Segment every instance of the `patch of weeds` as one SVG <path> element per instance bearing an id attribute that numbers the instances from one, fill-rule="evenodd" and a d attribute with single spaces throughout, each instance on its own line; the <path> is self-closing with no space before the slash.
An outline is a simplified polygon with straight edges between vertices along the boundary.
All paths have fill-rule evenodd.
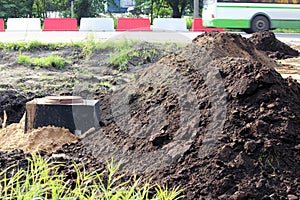
<path id="1" fill-rule="evenodd" d="M 81 44 L 82 50 L 81 54 L 85 57 L 89 56 L 91 53 L 92 55 L 92 53 L 95 48 L 96 44 L 95 45 L 94 35 L 92 34 L 90 34 L 87 40 Z"/>
<path id="2" fill-rule="evenodd" d="M 106 88 L 110 88 L 111 86 L 111 85 L 110 81 L 101 81 L 100 84 L 100 86 L 102 86 Z"/>
<path id="3" fill-rule="evenodd" d="M 129 54 L 132 50 L 132 48 L 137 42 L 138 41 L 127 40 L 123 40 L 118 42 L 113 41 L 109 41 L 105 43 L 100 47 L 102 48 L 106 48 L 113 47 L 115 50 L 115 52 L 111 54 L 108 60 L 108 64 L 109 64 L 119 69 L 119 71 L 125 71 L 129 68 L 127 68 L 128 61 L 130 58 Z"/>
<path id="4" fill-rule="evenodd" d="M 130 52 L 129 58 L 132 59 L 137 59 L 139 62 L 136 64 L 139 65 L 144 64 L 146 62 L 151 62 L 151 58 L 156 56 L 158 53 L 159 52 L 155 49 L 138 49 L 136 50 L 131 53 Z"/>
<path id="5" fill-rule="evenodd" d="M 118 41 L 110 40 L 103 42 L 101 42 L 97 43 L 95 48 L 99 50 L 100 49 L 107 49 L 111 48 L 116 50 L 119 51 L 123 51 L 121 50 L 131 48 L 139 42 L 138 40 L 129 40 L 125 39 L 123 40 Z"/>
<path id="6" fill-rule="evenodd" d="M 277 158 L 272 155 L 260 155 L 258 159 L 258 160 L 260 164 L 260 168 L 268 173 L 268 178 L 272 178 L 276 177 L 277 168 L 280 169 L 280 164 Z"/>
<path id="7" fill-rule="evenodd" d="M 4 51 L 8 51 L 11 50 L 16 51 L 29 50 L 37 48 L 43 48 L 51 50 L 57 50 L 62 48 L 68 45 L 67 43 L 46 43 L 39 41 L 38 41 L 32 40 L 34 41 L 22 42 L 0 42 L 0 48 L 4 50 Z"/>
<path id="8" fill-rule="evenodd" d="M 111 54 L 108 60 L 108 63 L 113 66 L 119 69 L 119 71 L 127 71 L 129 62 L 133 62 L 131 64 L 135 65 L 136 66 L 144 64 L 148 62 L 151 62 L 151 59 L 156 56 L 159 52 L 155 49 L 149 49 L 145 48 L 139 49 L 134 49 L 133 50 L 131 46 L 127 46 L 129 47 L 126 47 L 121 50 L 117 50 L 115 53 Z"/>
<path id="9" fill-rule="evenodd" d="M 92 32 L 87 39 L 87 40 L 81 42 L 73 43 L 73 45 L 78 47 L 82 48 L 82 53 L 81 53 L 83 57 L 87 57 L 92 54 L 93 50 L 116 49 L 114 50 L 118 51 L 122 51 L 125 47 L 125 49 L 130 48 L 134 45 L 138 43 L 138 41 L 130 40 L 126 40 L 116 41 L 112 40 L 104 41 L 95 41 L 94 35 Z"/>
<path id="10" fill-rule="evenodd" d="M 22 54 L 20 54 L 17 59 L 17 62 L 20 64 L 27 64 L 35 66 L 38 70 L 41 67 L 48 67 L 52 66 L 57 69 L 64 69 L 66 63 L 71 63 L 71 61 L 66 59 L 66 58 L 56 55 L 50 55 L 46 57 L 38 58 L 40 57 L 32 57 Z"/>
<path id="11" fill-rule="evenodd" d="M 23 92 L 27 92 L 28 91 L 29 92 L 34 90 L 34 86 L 30 84 L 22 82 L 18 82 L 20 83 L 17 83 L 17 89 L 23 91 Z"/>
<path id="12" fill-rule="evenodd" d="M 120 72 L 121 71 L 125 71 L 129 68 L 127 68 L 128 60 L 128 55 L 131 50 L 131 48 L 127 48 L 122 50 L 117 50 L 117 51 L 111 54 L 108 60 L 108 63 L 114 67 L 118 68 Z"/>
<path id="13" fill-rule="evenodd" d="M 17 62 L 20 64 L 31 64 L 32 60 L 29 56 L 22 54 L 20 54 L 17 59 Z"/>
<path id="14" fill-rule="evenodd" d="M 65 163 L 61 162 L 51 163 L 49 159 L 47 160 L 38 155 L 33 154 L 29 157 L 27 157 L 28 167 L 23 169 L 16 165 L 10 166 L 7 169 L 0 172 L 0 198 L 3 199 L 59 199 L 99 199 L 103 200 L 112 199 L 121 199 L 126 200 L 137 199 L 154 200 L 158 199 L 165 200 L 176 200 L 183 199 L 182 192 L 179 188 L 170 189 L 166 186 L 161 186 L 157 184 L 152 186 L 151 180 L 142 180 L 133 175 L 130 180 L 124 180 L 127 174 L 123 174 L 119 173 L 120 164 L 115 164 L 114 161 L 107 161 L 106 169 L 96 169 L 89 173 L 87 171 L 83 163 L 82 162 L 83 167 L 79 167 L 79 165 L 74 162 L 72 166 L 67 166 L 72 168 L 74 172 L 75 182 L 74 186 L 70 187 L 66 184 L 67 176 L 59 171 L 62 168 L 66 168 Z M 150 191 L 153 191 L 150 198 Z"/>

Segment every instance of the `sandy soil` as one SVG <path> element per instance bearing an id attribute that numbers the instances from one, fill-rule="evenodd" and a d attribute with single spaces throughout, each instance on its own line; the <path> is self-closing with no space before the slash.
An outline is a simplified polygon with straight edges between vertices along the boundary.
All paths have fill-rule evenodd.
<path id="1" fill-rule="evenodd" d="M 290 76 L 295 79 L 299 82 L 300 82 L 300 56 L 296 58 L 290 58 L 282 60 L 278 60 L 278 64 L 279 62 L 282 66 L 275 69 L 285 78 L 286 78 Z M 292 46 L 293 48 L 298 50 L 299 52 L 300 50 L 300 45 L 296 46 Z"/>

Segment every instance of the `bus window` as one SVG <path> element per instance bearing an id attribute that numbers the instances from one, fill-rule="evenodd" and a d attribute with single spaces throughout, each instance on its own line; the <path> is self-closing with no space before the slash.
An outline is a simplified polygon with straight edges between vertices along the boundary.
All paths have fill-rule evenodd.
<path id="1" fill-rule="evenodd" d="M 215 3 L 215 0 L 203 0 L 203 4 L 206 5 L 210 5 Z"/>

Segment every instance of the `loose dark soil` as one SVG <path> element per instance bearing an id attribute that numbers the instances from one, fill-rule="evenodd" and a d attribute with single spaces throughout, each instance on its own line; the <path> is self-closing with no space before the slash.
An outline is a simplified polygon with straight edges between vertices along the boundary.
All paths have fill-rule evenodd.
<path id="1" fill-rule="evenodd" d="M 25 111 L 25 105 L 27 100 L 25 96 L 21 94 L 17 91 L 15 90 L 9 89 L 7 90 L 0 90 L 0 106 L 1 104 L 0 111 L 0 116 L 2 119 L 3 120 L 4 111 L 6 111 L 7 116 L 9 116 L 8 121 L 7 119 L 7 124 L 11 124 L 11 123 L 20 121 Z"/>
<path id="2" fill-rule="evenodd" d="M 274 32 L 264 31 L 262 32 L 258 32 L 253 34 L 249 39 L 250 41 L 254 43 L 256 48 L 260 50 L 264 51 L 268 54 L 270 58 L 281 59 L 283 59 L 295 57 L 299 56 L 299 51 L 296 50 L 292 48 L 286 44 L 276 39 Z"/>
<path id="3" fill-rule="evenodd" d="M 211 32 L 203 34 L 194 39 L 193 43 L 165 56 L 154 64 L 145 66 L 141 70 L 135 71 L 133 80 L 118 82 L 118 87 L 108 90 L 98 90 L 92 94 L 101 101 L 101 129 L 84 135 L 78 143 L 65 145 L 54 153 L 44 153 L 45 156 L 64 161 L 68 164 L 72 160 L 87 162 L 86 171 L 92 171 L 98 167 L 102 170 L 105 159 L 113 157 L 123 162 L 122 170 L 131 173 L 136 172 L 141 177 L 152 178 L 154 182 L 184 188 L 185 199 L 297 199 L 300 195 L 300 103 L 300 84 L 291 78 L 285 79 L 273 69 L 279 65 L 269 58 L 265 52 L 258 50 L 253 42 L 253 38 L 248 40 L 236 34 Z M 16 162 L 22 167 L 27 167 L 23 152 L 15 151 L 8 153 L 1 152 L 1 170 Z M 62 172 L 72 175 L 72 170 L 68 167 Z M 75 178 L 70 176 L 70 186 Z"/>

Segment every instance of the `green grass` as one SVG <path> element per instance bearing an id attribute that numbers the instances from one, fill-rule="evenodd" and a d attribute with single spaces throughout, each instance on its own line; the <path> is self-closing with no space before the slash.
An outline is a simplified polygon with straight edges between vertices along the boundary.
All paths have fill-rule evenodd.
<path id="1" fill-rule="evenodd" d="M 286 29 L 278 28 L 274 30 L 271 32 L 284 33 L 300 33 L 300 29 Z"/>
<path id="2" fill-rule="evenodd" d="M 132 48 L 132 47 L 141 41 L 135 40 L 125 40 L 127 39 L 117 41 L 113 40 L 101 41 L 102 40 L 95 41 L 93 33 L 86 40 L 78 42 L 70 43 L 45 43 L 37 41 L 24 42 L 2 43 L 0 41 L 0 49 L 7 51 L 26 51 L 31 50 L 37 48 L 42 48 L 50 50 L 58 50 L 65 47 L 77 47 L 82 49 L 81 54 L 83 58 L 87 58 L 96 50 L 104 50 L 106 49 L 114 51 L 110 55 L 110 56 L 107 62 L 121 71 L 127 70 L 128 60 L 135 56 L 144 59 L 152 55 L 156 54 L 155 50 L 145 50 L 140 53 L 136 49 L 136 53 Z M 37 67 L 38 68 L 46 66 L 53 66 L 59 69 L 64 68 L 65 64 L 70 62 L 70 61 L 58 56 L 50 56 L 43 58 L 32 58 L 26 55 L 20 54 L 18 58 L 18 63 L 23 64 L 29 64 Z M 164 46 L 170 46 L 175 44 L 178 47 L 183 46 L 186 44 L 174 43 L 164 43 Z"/>
<path id="3" fill-rule="evenodd" d="M 71 63 L 71 61 L 66 59 L 66 58 L 56 55 L 50 55 L 46 57 L 40 57 L 42 58 L 36 57 L 32 57 L 22 54 L 20 54 L 17 59 L 17 62 L 20 64 L 27 64 L 35 66 L 37 68 L 44 67 L 48 67 L 52 66 L 58 69 L 64 69 L 66 63 Z"/>
<path id="4" fill-rule="evenodd" d="M 51 50 L 59 49 L 63 47 L 67 46 L 67 43 L 45 43 L 40 41 L 32 40 L 34 41 L 20 42 L 0 42 L 0 48 L 6 51 L 10 50 L 19 51 L 26 50 L 30 50 L 36 48 L 43 48 Z"/>
<path id="5" fill-rule="evenodd" d="M 0 49 L 2 49 L 5 51 L 11 50 L 16 51 L 31 50 L 37 48 L 43 48 L 51 50 L 57 50 L 66 47 L 78 47 L 82 48 L 85 55 L 89 55 L 94 49 L 101 49 L 114 48 L 119 49 L 129 45 L 131 46 L 138 43 L 138 41 L 128 40 L 124 40 L 116 41 L 112 40 L 104 41 L 98 40 L 100 41 L 95 41 L 94 36 L 95 35 L 91 33 L 87 39 L 83 41 L 78 42 L 64 43 L 47 43 L 39 41 L 33 40 L 34 41 L 18 42 L 0 42 Z"/>
<path id="6" fill-rule="evenodd" d="M 108 60 L 108 63 L 113 66 L 119 69 L 119 71 L 125 71 L 127 70 L 128 58 L 129 60 L 128 55 L 131 50 L 131 48 L 124 48 L 123 50 L 119 49 L 115 52 L 111 54 Z"/>
<path id="7" fill-rule="evenodd" d="M 114 53 L 110 54 L 108 61 L 109 64 L 119 69 L 119 71 L 126 71 L 127 69 L 128 60 L 131 58 L 130 55 L 129 55 L 132 50 L 132 48 L 136 43 L 137 45 L 138 41 L 127 40 L 124 40 L 116 42 L 114 41 L 109 41 L 105 43 L 100 47 L 103 48 L 109 48 L 113 47 L 114 49 Z"/>
<path id="8" fill-rule="evenodd" d="M 143 181 L 133 176 L 130 181 L 123 181 L 125 174 L 118 174 L 119 165 L 115 165 L 113 161 L 107 163 L 107 168 L 104 170 L 95 170 L 91 173 L 87 173 L 83 164 L 83 168 L 74 163 L 73 165 L 75 181 L 72 188 L 68 187 L 66 184 L 68 181 L 65 175 L 59 172 L 65 165 L 62 163 L 51 163 L 47 160 L 43 159 L 40 155 L 32 155 L 32 157 L 28 159 L 28 165 L 27 169 L 19 168 L 16 166 L 12 166 L 3 171 L 0 172 L 0 199 L 10 200 L 17 199 L 32 199 L 37 198 L 41 199 L 64 200 L 70 199 L 91 200 L 93 199 L 106 200 L 172 200 L 183 199 L 182 191 L 177 188 L 173 189 L 170 189 L 166 186 L 152 185 L 151 181 L 146 181 L 146 183 L 142 183 Z M 150 198 L 149 191 L 155 191 L 153 196 Z M 8 178 L 7 174 L 11 174 L 11 178 Z"/>
<path id="9" fill-rule="evenodd" d="M 110 88 L 111 86 L 111 85 L 110 81 L 101 81 L 100 84 L 100 86 L 102 86 L 106 88 Z"/>
<path id="10" fill-rule="evenodd" d="M 115 45 L 115 52 L 111 54 L 108 60 L 109 64 L 115 67 L 120 71 L 126 71 L 127 69 L 128 64 L 129 60 L 134 58 L 135 57 L 139 59 L 140 60 L 145 60 L 149 59 L 153 56 L 155 56 L 159 52 L 155 49 L 135 49 L 131 48 L 136 44 L 136 41 L 124 41 L 123 43 L 119 43 L 119 45 Z M 140 64 L 144 64 L 142 63 L 137 63 Z M 167 45 L 166 43 L 165 46 Z"/>

